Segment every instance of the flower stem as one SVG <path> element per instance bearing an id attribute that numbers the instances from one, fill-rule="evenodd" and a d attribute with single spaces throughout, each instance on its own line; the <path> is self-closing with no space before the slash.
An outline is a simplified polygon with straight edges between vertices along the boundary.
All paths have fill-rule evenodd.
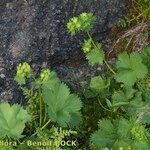
<path id="1" fill-rule="evenodd" d="M 42 124 L 42 96 L 40 92 L 40 128 Z"/>
<path id="2" fill-rule="evenodd" d="M 91 41 L 93 45 L 96 49 L 100 49 L 99 48 L 95 43 L 93 40 L 93 39 L 88 31 L 87 34 Z M 116 74 L 114 70 L 113 70 L 106 60 L 104 60 L 104 62 L 110 71 L 115 75 Z"/>
<path id="3" fill-rule="evenodd" d="M 90 39 L 92 43 L 95 48 L 99 49 L 96 45 L 94 41 L 93 40 L 93 39 L 88 31 L 87 34 Z"/>
<path id="4" fill-rule="evenodd" d="M 112 111 L 103 106 L 99 98 L 98 97 L 98 101 L 101 107 L 105 110 L 110 112 Z"/>
<path id="5" fill-rule="evenodd" d="M 104 62 L 111 72 L 115 75 L 116 73 L 115 72 L 110 66 L 106 60 L 104 60 Z"/>
<path id="6" fill-rule="evenodd" d="M 44 109 L 45 113 L 44 119 L 43 123 L 45 123 L 47 117 L 46 106 L 45 104 L 45 111 Z"/>

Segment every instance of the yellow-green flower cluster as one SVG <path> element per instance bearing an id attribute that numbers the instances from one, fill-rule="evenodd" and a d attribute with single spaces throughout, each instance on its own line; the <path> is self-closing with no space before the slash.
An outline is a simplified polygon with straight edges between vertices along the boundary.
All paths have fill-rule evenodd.
<path id="1" fill-rule="evenodd" d="M 15 79 L 20 85 L 25 84 L 25 79 L 30 77 L 31 75 L 31 68 L 29 64 L 25 62 L 24 63 L 20 63 L 17 67 L 17 71 Z"/>
<path id="2" fill-rule="evenodd" d="M 89 40 L 84 40 L 84 42 L 82 48 L 83 52 L 86 53 L 90 52 L 92 48 L 92 43 L 91 39 L 87 39 Z"/>
<path id="3" fill-rule="evenodd" d="M 134 140 L 141 141 L 146 141 L 147 139 L 146 134 L 145 136 L 146 132 L 145 134 L 146 131 L 145 128 L 141 125 L 138 124 L 134 126 L 131 131 L 132 136 Z"/>
<path id="4" fill-rule="evenodd" d="M 81 25 L 81 24 L 78 19 L 78 17 L 73 17 L 73 19 L 72 17 L 67 25 L 67 28 L 69 32 L 70 33 L 72 34 L 70 35 L 75 35 L 77 31 L 80 31 Z"/>
<path id="5" fill-rule="evenodd" d="M 50 70 L 48 69 L 46 69 L 42 71 L 40 75 L 40 79 L 42 82 L 47 81 L 50 75 Z"/>
<path id="6" fill-rule="evenodd" d="M 71 18 L 67 25 L 68 32 L 72 35 L 74 35 L 79 32 L 81 31 L 86 32 L 90 31 L 93 27 L 95 23 L 96 19 L 96 17 L 91 13 L 83 13 L 81 14 L 77 17 L 75 17 Z"/>

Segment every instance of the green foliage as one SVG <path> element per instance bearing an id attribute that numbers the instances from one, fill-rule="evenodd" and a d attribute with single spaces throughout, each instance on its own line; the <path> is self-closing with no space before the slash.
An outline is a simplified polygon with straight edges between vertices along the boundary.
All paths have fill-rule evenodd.
<path id="1" fill-rule="evenodd" d="M 149 84 L 150 82 L 148 72 L 148 67 L 149 63 L 147 63 L 146 58 L 149 59 L 149 50 L 147 47 L 143 53 L 132 52 L 131 54 L 123 53 L 119 55 L 116 64 L 116 68 L 117 72 L 110 77 L 110 84 L 104 83 L 105 79 L 101 77 L 96 77 L 92 78 L 90 85 L 90 89 L 95 89 L 94 91 L 98 93 L 98 98 L 97 98 L 100 103 L 100 107 L 106 111 L 108 116 L 104 119 L 100 120 L 99 126 L 99 130 L 93 134 L 92 133 L 91 139 L 92 147 L 97 147 L 100 149 L 107 148 L 116 150 L 125 149 L 139 149 L 148 150 L 150 147 L 150 135 L 149 131 L 146 126 L 146 125 L 150 123 L 149 120 L 150 115 L 149 111 L 150 105 L 149 101 L 150 97 L 150 88 Z M 105 94 L 104 90 L 100 90 L 103 86 L 105 89 L 105 84 L 107 89 L 108 87 L 109 89 L 110 95 Z M 117 86 L 113 86 L 112 83 L 119 85 Z M 118 84 L 120 82 L 123 84 Z"/>
<path id="2" fill-rule="evenodd" d="M 38 109 L 39 94 L 37 91 L 34 91 L 26 88 L 22 88 L 24 98 L 27 100 L 27 108 L 26 109 L 31 116 L 33 116 L 32 119 L 34 119 L 37 115 L 38 117 L 38 111 L 39 107 Z"/>
<path id="3" fill-rule="evenodd" d="M 91 136 L 91 139 L 92 143 L 98 146 L 104 146 L 102 147 L 110 146 L 108 145 L 115 142 L 115 136 L 114 132 L 115 134 L 115 130 L 113 126 L 113 125 L 110 120 L 103 120 L 105 119 L 101 120 L 99 123 L 99 128 L 100 126 L 101 130 L 99 130 Z"/>
<path id="4" fill-rule="evenodd" d="M 57 78 L 56 73 L 48 69 L 43 69 L 37 78 L 33 76 L 30 65 L 26 63 L 22 63 L 17 67 L 17 71 L 15 79 L 20 86 L 23 92 L 24 97 L 27 102 L 26 110 L 19 109 L 19 105 L 15 105 L 11 107 L 4 104 L 5 108 L 0 109 L 6 109 L 8 112 L 10 108 L 10 117 L 7 116 L 9 122 L 4 122 L 5 120 L 0 121 L 5 123 L 2 124 L 1 136 L 0 137 L 3 138 L 7 137 L 15 139 L 22 138 L 21 134 L 25 128 L 25 132 L 28 137 L 24 137 L 23 142 L 24 142 L 30 138 L 35 141 L 41 140 L 42 141 L 52 140 L 54 142 L 60 143 L 49 147 L 42 147 L 38 149 L 50 149 L 52 150 L 57 149 L 61 149 L 60 141 L 61 141 L 72 134 L 74 134 L 77 132 L 70 130 L 60 128 L 63 127 L 77 127 L 80 122 L 81 116 L 80 111 L 82 104 L 79 97 L 74 94 L 71 94 L 70 90 L 69 90 L 68 86 L 63 83 Z M 28 147 L 24 144 L 18 145 L 17 149 L 25 149 Z M 31 118 L 29 123 L 25 126 L 25 124 L 28 119 L 27 112 L 30 114 Z M 11 128 L 9 132 L 7 128 Z M 2 116 L 2 120 L 5 117 Z M 26 118 L 20 118 L 24 116 Z M 2 114 L 3 116 L 3 111 Z M 15 119 L 16 116 L 16 121 Z"/>
<path id="5" fill-rule="evenodd" d="M 149 127 L 150 123 L 150 71 L 150 47 L 145 48 L 143 52 L 133 52 L 129 54 L 125 52 L 118 56 L 115 63 L 111 64 L 104 52 L 101 45 L 96 41 L 94 41 L 90 32 L 94 26 L 96 18 L 92 13 L 82 13 L 80 16 L 71 18 L 67 25 L 68 31 L 72 36 L 80 32 L 85 32 L 89 38 L 83 42 L 82 49 L 90 65 L 104 65 L 102 72 L 96 72 L 96 76 L 91 79 L 89 86 L 83 91 L 87 94 L 81 95 L 84 99 L 85 104 L 82 110 L 83 116 L 83 122 L 81 126 L 78 126 L 81 119 L 81 113 L 80 111 L 83 104 L 78 96 L 74 94 L 72 94 L 68 86 L 60 81 L 57 76 L 56 73 L 48 69 L 43 69 L 35 79 L 30 66 L 27 62 L 19 64 L 15 78 L 15 79 L 22 90 L 27 105 L 25 110 L 19 104 L 10 105 L 4 102 L 0 104 L 0 139 L 4 139 L 8 140 L 14 139 L 18 141 L 18 146 L 14 147 L 10 147 L 10 149 L 19 149 L 24 150 L 28 149 L 43 150 L 80 149 L 105 150 L 149 150 L 150 146 L 150 131 Z M 51 140 L 60 144 L 55 145 L 37 147 L 31 146 L 30 148 L 24 143 L 30 139 L 36 141 L 44 141 Z M 60 141 L 69 139 L 68 138 L 74 139 L 75 138 L 81 139 L 81 143 L 79 140 L 79 146 L 74 148 L 62 147 Z M 79 135 L 76 136 L 77 132 L 70 128 L 78 129 Z M 90 139 L 90 143 L 87 145 L 88 138 Z M 84 148 L 82 143 L 86 144 Z M 148 3 L 148 1 L 146 0 L 143 2 Z M 4 150 L 9 148 L 4 147 Z"/>
<path id="6" fill-rule="evenodd" d="M 55 85 L 55 86 L 52 90 L 46 89 L 43 90 L 43 94 L 44 98 L 45 101 L 48 106 L 48 112 L 50 119 L 51 119 L 55 122 L 58 122 L 61 126 L 66 127 L 69 122 L 70 124 L 73 119 L 75 122 L 79 120 L 78 117 L 80 118 L 80 114 L 79 111 L 81 107 L 81 103 L 80 99 L 76 96 L 72 94 L 70 94 L 70 90 L 68 88 L 65 84 L 61 83 L 62 84 Z"/>
<path id="7" fill-rule="evenodd" d="M 113 66 L 109 64 L 109 62 L 102 49 L 100 44 L 93 40 L 90 31 L 87 32 L 88 40 L 84 40 L 83 44 L 82 49 L 90 65 L 100 65 L 104 64 L 106 66 L 100 73 L 96 73 L 96 76 L 92 78 L 89 87 L 85 90 L 85 94 L 84 94 L 86 102 L 88 101 L 94 108 L 94 112 L 88 112 L 94 114 L 96 121 L 99 116 L 98 130 L 96 132 L 94 127 L 87 125 L 86 121 L 89 120 L 88 115 L 84 119 L 88 131 L 89 127 L 92 134 L 90 140 L 91 141 L 90 145 L 92 150 L 102 150 L 106 149 L 115 150 L 148 150 L 150 147 L 150 132 L 149 128 L 150 122 L 150 93 L 150 77 L 149 73 L 150 63 L 150 47 L 145 48 L 143 52 L 133 52 L 129 54 L 126 52 L 119 54 Z M 121 23 L 125 28 L 126 22 Z"/>
<path id="8" fill-rule="evenodd" d="M 150 136 L 148 132 L 142 124 L 134 122 L 134 120 L 127 121 L 129 120 L 121 118 L 120 119 L 111 121 L 109 120 L 104 120 L 104 119 L 100 121 L 99 126 L 100 129 L 91 136 L 91 140 L 93 144 L 100 146 L 101 148 L 105 148 L 106 147 L 110 149 L 112 148 L 115 150 L 120 150 L 120 148 L 125 149 L 135 149 L 136 146 L 139 150 L 138 145 L 140 145 L 140 149 L 142 147 L 145 147 L 145 150 L 146 150 L 148 149 L 150 145 L 150 141 L 148 140 L 149 136 Z M 144 150 L 143 148 L 142 149 Z"/>
<path id="9" fill-rule="evenodd" d="M 79 17 L 75 17 L 71 18 L 68 24 L 67 25 L 68 32 L 72 35 L 74 35 L 80 31 L 86 32 L 88 36 L 88 40 L 84 40 L 84 42 L 82 48 L 83 51 L 86 55 L 86 59 L 88 60 L 89 64 L 93 66 L 94 65 L 100 65 L 104 62 L 106 63 L 105 59 L 105 55 L 102 49 L 101 44 L 98 44 L 100 43 L 94 41 L 91 36 L 90 31 L 93 27 L 96 19 L 94 15 L 90 13 L 82 13 Z M 74 24 L 74 22 L 80 24 L 80 28 L 79 25 L 77 28 Z"/>
<path id="10" fill-rule="evenodd" d="M 50 71 L 50 73 L 48 77 L 46 77 L 47 79 L 43 81 L 43 79 L 41 79 L 41 77 L 36 80 L 36 81 L 37 87 L 38 85 L 41 86 L 42 89 L 53 89 L 56 84 L 60 83 L 59 79 L 57 77 L 56 73 L 52 71 Z M 43 72 L 42 70 L 41 75 Z"/>
<path id="11" fill-rule="evenodd" d="M 116 80 L 119 82 L 123 82 L 126 86 L 130 86 L 134 85 L 134 84 L 137 80 L 142 79 L 145 77 L 148 72 L 147 67 L 142 63 L 142 59 L 139 53 L 136 52 L 132 53 L 129 55 L 125 52 L 121 54 L 118 56 L 117 67 L 116 65 L 117 69 Z"/>
<path id="12" fill-rule="evenodd" d="M 94 76 L 91 80 L 90 84 L 90 88 L 98 92 L 100 92 L 108 87 L 109 87 L 110 83 L 110 80 L 108 79 L 109 80 L 105 79 L 104 79 L 99 76 L 95 77 Z"/>
<path id="13" fill-rule="evenodd" d="M 2 138 L 3 139 L 8 137 L 9 138 L 19 139 L 19 138 L 23 137 L 22 133 L 25 127 L 25 123 L 30 120 L 30 116 L 28 115 L 27 111 L 22 108 L 22 107 L 17 104 L 15 104 L 11 106 L 7 103 L 1 103 L 0 106 L 0 138 Z"/>
<path id="14" fill-rule="evenodd" d="M 33 84 L 35 86 L 35 90 L 33 89 L 31 90 L 23 88 L 23 92 L 26 99 L 28 99 L 28 105 L 27 109 L 29 110 L 32 115 L 36 116 L 40 115 L 38 111 L 37 110 L 41 108 L 41 109 L 45 109 L 46 113 L 48 113 L 49 118 L 53 121 L 58 123 L 59 125 L 64 126 L 66 127 L 69 123 L 73 125 L 73 126 L 78 124 L 80 120 L 80 113 L 79 111 L 81 107 L 81 102 L 79 98 L 75 95 L 74 94 L 70 94 L 70 91 L 68 87 L 64 84 L 59 81 L 55 73 L 47 69 L 41 71 L 39 78 L 37 78 Z M 43 103 L 41 107 L 39 104 L 39 103 Z M 45 108 L 42 107 L 46 104 Z M 39 92 L 38 90 L 39 88 Z"/>
<path id="15" fill-rule="evenodd" d="M 86 55 L 86 59 L 88 60 L 89 64 L 93 66 L 93 65 L 98 64 L 103 64 L 104 59 L 105 60 L 104 56 L 105 57 L 104 53 L 102 49 L 101 44 L 97 43 L 94 43 L 94 42 L 90 36 L 88 32 L 89 38 L 88 40 L 84 40 L 83 46 L 82 47 L 83 51 Z"/>
<path id="16" fill-rule="evenodd" d="M 104 53 L 101 49 L 101 46 L 97 47 L 99 48 L 96 47 L 93 49 L 88 53 L 87 53 L 86 57 L 90 65 L 91 63 L 92 67 L 93 65 L 98 64 L 103 64 L 104 58 Z"/>

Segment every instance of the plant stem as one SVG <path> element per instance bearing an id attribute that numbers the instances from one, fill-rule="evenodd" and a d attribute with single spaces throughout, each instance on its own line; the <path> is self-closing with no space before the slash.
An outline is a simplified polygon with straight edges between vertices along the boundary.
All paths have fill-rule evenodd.
<path id="1" fill-rule="evenodd" d="M 99 49 L 96 45 L 94 41 L 93 40 L 93 39 L 88 31 L 87 34 L 90 39 L 92 43 L 95 48 Z"/>
<path id="2" fill-rule="evenodd" d="M 43 130 L 51 121 L 52 120 L 49 120 L 39 129 Z M 35 133 L 31 135 L 31 137 L 36 135 L 38 132 L 37 130 Z"/>
<path id="3" fill-rule="evenodd" d="M 42 124 L 42 96 L 40 92 L 40 128 Z"/>
<path id="4" fill-rule="evenodd" d="M 93 45 L 96 49 L 99 49 L 99 47 L 97 47 L 97 46 L 93 40 L 89 32 L 87 32 L 87 34 L 91 41 Z M 104 62 L 110 71 L 115 75 L 116 73 L 115 72 L 111 67 L 105 59 Z"/>
<path id="5" fill-rule="evenodd" d="M 104 60 L 104 62 L 111 72 L 115 75 L 116 73 L 115 72 L 110 66 L 106 60 Z"/>
<path id="6" fill-rule="evenodd" d="M 98 101 L 101 107 L 105 110 L 110 112 L 112 111 L 104 107 L 100 101 L 99 97 L 98 100 Z"/>
<path id="7" fill-rule="evenodd" d="M 44 119 L 43 123 L 45 123 L 47 117 L 46 106 L 45 104 L 45 111 L 44 109 L 45 113 Z"/>

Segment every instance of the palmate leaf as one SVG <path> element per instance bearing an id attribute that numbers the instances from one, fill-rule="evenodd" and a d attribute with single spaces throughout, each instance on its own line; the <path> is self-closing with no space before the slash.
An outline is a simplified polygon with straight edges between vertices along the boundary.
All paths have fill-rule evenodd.
<path id="1" fill-rule="evenodd" d="M 90 84 L 90 88 L 96 90 L 98 92 L 102 91 L 102 90 L 107 88 L 107 86 L 108 88 L 110 84 L 110 80 L 104 79 L 103 79 L 99 76 L 95 76 L 97 77 L 93 77 L 91 80 Z"/>
<path id="2" fill-rule="evenodd" d="M 90 65 L 92 65 L 92 66 L 96 64 L 100 65 L 103 64 L 104 59 L 105 55 L 103 51 L 101 49 L 101 45 L 97 44 L 97 48 L 95 48 L 88 53 L 87 52 L 86 57 Z"/>
<path id="3" fill-rule="evenodd" d="M 16 139 L 19 138 L 24 137 L 21 135 L 25 127 L 25 123 L 30 120 L 30 116 L 28 115 L 27 111 L 23 109 L 20 105 L 16 104 L 15 104 L 11 106 L 7 103 L 1 103 L 0 106 L 0 138 L 5 138 L 6 136 L 12 138 Z"/>
<path id="4" fill-rule="evenodd" d="M 47 88 L 43 89 L 43 93 L 44 99 L 46 103 L 48 106 L 48 114 L 51 120 L 58 123 L 60 125 L 66 128 L 67 124 L 71 124 L 74 123 L 74 126 L 78 121 L 80 117 L 80 110 L 82 105 L 80 100 L 76 95 L 72 94 L 70 94 L 70 90 L 68 88 L 65 84 L 61 83 L 62 84 L 55 84 L 57 85 L 53 86 L 53 89 L 49 89 Z M 73 123 L 72 121 L 73 119 Z"/>
<path id="5" fill-rule="evenodd" d="M 143 103 L 141 94 L 142 94 L 141 92 L 137 91 L 136 90 L 131 88 L 132 87 L 128 87 L 128 89 L 126 88 L 122 90 L 116 91 L 113 93 L 112 98 L 112 106 L 117 109 L 120 108 L 130 116 L 133 115 L 137 115 L 140 111 L 141 113 L 141 108 L 143 107 Z"/>
<path id="6" fill-rule="evenodd" d="M 122 82 L 123 83 L 127 86 L 131 86 L 134 85 L 135 82 L 139 79 L 141 79 L 145 77 L 145 76 L 148 72 L 147 67 L 142 63 L 142 59 L 139 53 L 135 52 L 134 52 L 129 55 L 125 52 L 123 53 L 118 56 L 117 67 L 117 73 L 115 77 L 118 82 Z"/>
<path id="7" fill-rule="evenodd" d="M 112 94 L 112 107 L 117 110 L 119 108 L 125 106 L 123 107 L 127 106 L 128 107 L 130 103 L 129 101 L 134 97 L 134 93 L 135 93 L 134 89 L 133 89 L 130 87 L 127 88 L 126 86 L 126 88 L 122 90 L 116 91 Z"/>
<path id="8" fill-rule="evenodd" d="M 118 127 L 117 131 L 118 135 L 121 139 L 125 139 L 129 137 L 130 135 L 130 131 L 132 127 L 132 124 L 130 123 L 131 122 L 125 119 L 121 118 L 118 123 Z"/>
<path id="9" fill-rule="evenodd" d="M 137 91 L 134 95 L 134 97 L 130 100 L 129 105 L 125 106 L 124 105 L 125 112 L 126 110 L 127 115 L 132 116 L 134 116 L 141 112 L 141 108 L 143 108 L 144 102 L 142 100 L 141 92 Z"/>
<path id="10" fill-rule="evenodd" d="M 99 124 L 99 128 L 101 128 L 91 136 L 91 141 L 94 145 L 104 147 L 102 148 L 107 147 L 111 148 L 114 143 L 116 139 L 115 134 L 115 130 L 113 125 L 110 120 L 102 119 L 104 120 L 100 120 Z"/>

